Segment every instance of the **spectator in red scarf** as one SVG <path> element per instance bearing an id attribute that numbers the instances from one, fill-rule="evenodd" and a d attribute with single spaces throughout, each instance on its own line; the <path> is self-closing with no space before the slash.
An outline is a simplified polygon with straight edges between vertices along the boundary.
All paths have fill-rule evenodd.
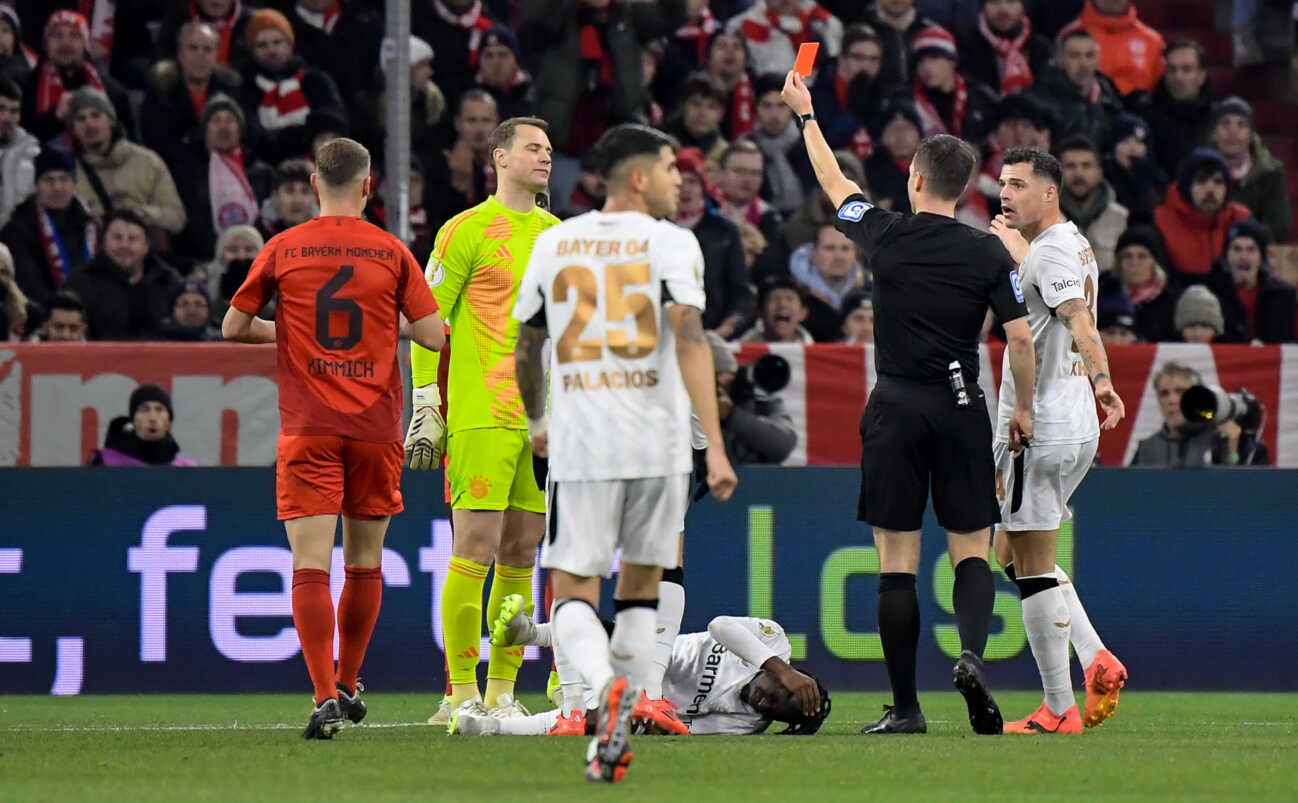
<path id="1" fill-rule="evenodd" d="M 77 12 L 62 10 L 49 16 L 43 34 L 44 52 L 41 61 L 29 75 L 23 90 L 23 119 L 26 129 L 45 144 L 60 137 L 59 146 L 69 150 L 72 142 L 66 137 L 68 109 L 72 93 L 86 85 L 105 91 L 116 110 L 118 119 L 129 133 L 133 131 L 131 107 L 125 89 L 109 76 L 100 74 L 88 61 L 89 28 L 86 19 Z"/>
<path id="2" fill-rule="evenodd" d="M 381 20 L 359 3 L 343 3 L 338 0 L 296 0 L 286 14 L 292 26 L 296 52 L 306 64 L 324 70 L 333 79 L 348 110 L 353 116 L 370 84 L 372 67 L 378 59 L 383 30 Z"/>
<path id="3" fill-rule="evenodd" d="M 433 72 L 450 108 L 456 108 L 461 94 L 472 86 L 481 58 L 484 37 L 492 28 L 502 24 L 490 16 L 483 0 L 411 0 L 411 33 L 429 43 L 434 53 Z M 543 2 L 534 2 L 527 5 L 548 5 Z M 570 15 L 574 12 L 569 9 L 562 13 Z"/>
<path id="4" fill-rule="evenodd" d="M 159 24 L 163 5 L 155 0 L 6 0 L 8 5 L 16 6 L 18 16 L 22 16 L 24 29 L 30 34 L 42 31 L 50 16 L 65 10 L 79 13 L 87 22 L 87 42 L 88 60 L 102 76 L 109 74 L 132 89 L 142 89 L 152 60 L 153 44 L 149 26 Z M 27 44 L 39 45 L 40 39 Z"/>
<path id="5" fill-rule="evenodd" d="M 735 224 L 746 222 L 757 227 L 768 240 L 774 239 L 782 222 L 782 217 L 779 212 L 759 195 L 764 182 L 765 161 L 760 149 L 751 140 L 739 140 L 726 148 L 720 158 L 717 186 L 713 196 L 721 215 Z"/>
<path id="6" fill-rule="evenodd" d="M 92 259 L 98 244 L 99 228 L 94 218 L 75 194 L 75 162 L 69 153 L 47 147 L 35 159 L 35 192 L 16 207 L 9 221 L 0 232 L 0 240 L 9 246 L 14 260 L 15 280 L 29 301 L 47 308 L 51 298 L 63 285 L 68 277 L 81 270 Z"/>
<path id="7" fill-rule="evenodd" d="M 25 44 L 22 37 L 22 23 L 18 14 L 10 4 L 0 2 L 0 76 L 6 77 L 20 85 L 25 83 L 28 75 L 37 65 L 39 58 L 38 54 Z"/>
<path id="8" fill-rule="evenodd" d="M 984 0 L 976 29 L 960 39 L 961 71 L 965 76 L 981 81 L 1002 95 L 1014 93 L 1031 86 L 1037 73 L 1049 63 L 1052 54 L 1049 40 L 1035 32 L 1025 10 L 1023 0 Z"/>
<path id="9" fill-rule="evenodd" d="M 954 37 L 942 27 L 930 27 L 917 34 L 911 42 L 915 76 L 912 86 L 912 96 L 921 121 L 921 130 L 924 137 L 940 134 L 950 134 L 980 145 L 993 118 L 997 97 L 987 86 L 975 80 L 966 80 L 956 69 L 958 58 Z"/>
<path id="10" fill-rule="evenodd" d="M 533 106 L 533 84 L 531 75 L 521 66 L 521 52 L 518 40 L 512 31 L 502 26 L 497 26 L 488 31 L 483 38 L 478 68 L 475 80 L 476 85 L 492 94 L 496 101 L 501 119 L 531 115 Z"/>
<path id="11" fill-rule="evenodd" d="M 150 73 L 149 84 L 140 113 L 142 138 L 145 145 L 159 153 L 167 164 L 174 169 L 185 148 L 184 141 L 198 126 L 208 100 L 219 93 L 237 98 L 241 90 L 241 80 L 238 74 L 218 62 L 219 35 L 208 23 L 191 20 L 181 27 L 179 38 L 179 47 L 174 57 L 156 63 Z"/>
<path id="12" fill-rule="evenodd" d="M 724 32 L 714 37 L 709 48 L 705 72 L 725 92 L 724 111 L 721 126 L 722 136 L 731 141 L 749 133 L 755 126 L 756 102 L 752 79 L 748 71 L 748 58 L 744 38 L 735 32 Z"/>
<path id="13" fill-rule="evenodd" d="M 703 152 L 710 168 L 715 168 L 727 146 L 720 127 L 725 113 L 726 93 L 707 73 L 696 73 L 687 80 L 682 91 L 680 111 L 663 125 L 663 129 L 674 136 L 685 147 L 697 147 Z"/>
<path id="14" fill-rule="evenodd" d="M 1226 339 L 1233 342 L 1293 343 L 1298 337 L 1295 328 L 1295 287 L 1273 275 L 1269 268 L 1268 249 L 1270 238 L 1265 228 L 1255 220 L 1245 220 L 1234 225 L 1228 233 L 1224 252 L 1209 278 L 1208 285 L 1220 300 L 1225 320 Z"/>
<path id="15" fill-rule="evenodd" d="M 841 56 L 824 64 L 811 90 L 813 103 L 821 130 L 832 149 L 848 148 L 861 160 L 869 157 L 873 145 L 865 123 L 878 114 L 883 102 L 896 88 L 884 85 L 880 77 L 883 61 L 883 49 L 879 37 L 868 25 L 860 24 L 851 26 L 844 32 Z"/>
<path id="16" fill-rule="evenodd" d="M 1174 324 L 1175 306 L 1183 286 L 1170 271 L 1163 238 L 1157 229 L 1151 226 L 1137 224 L 1128 228 L 1118 240 L 1115 247 L 1117 269 L 1114 274 L 1101 275 L 1100 302 L 1105 303 L 1106 297 L 1126 297 L 1133 308 L 1133 330 L 1139 339 L 1145 342 L 1168 342 L 1180 339 Z"/>
<path id="17" fill-rule="evenodd" d="M 251 138 L 260 154 L 270 162 L 299 157 L 310 151 L 306 121 L 313 111 L 330 111 L 346 122 L 347 114 L 335 82 L 326 72 L 307 66 L 294 50 L 295 43 L 293 29 L 283 14 L 272 9 L 262 9 L 251 16 L 245 30 L 245 40 L 253 54 L 254 63 L 244 77 L 243 104 L 249 127 L 256 133 Z"/>
<path id="18" fill-rule="evenodd" d="M 1083 29 L 1091 33 L 1099 44 L 1099 70 L 1113 80 L 1120 94 L 1124 96 L 1136 91 L 1153 91 L 1163 74 L 1165 67 L 1163 38 L 1157 31 L 1138 20 L 1136 8 L 1129 0 L 1087 0 L 1080 16 L 1061 31 L 1061 37 L 1074 29 Z"/>
<path id="19" fill-rule="evenodd" d="M 785 73 L 793 67 L 797 50 L 802 43 L 813 40 L 821 42 L 823 57 L 830 59 L 837 58 L 840 51 L 843 26 L 840 21 L 813 0 L 756 0 L 748 10 L 727 21 L 727 31 L 738 31 L 749 43 L 752 70 L 757 74 L 770 72 Z"/>
<path id="20" fill-rule="evenodd" d="M 252 12 L 242 0 L 172 0 L 173 8 L 164 20 L 158 35 L 156 50 L 159 58 L 170 58 L 178 51 L 180 28 L 187 22 L 193 20 L 207 23 L 218 34 L 217 62 L 242 73 L 249 65 L 252 56 L 245 40 L 245 28 Z"/>
<path id="21" fill-rule="evenodd" d="M 1217 152 L 1207 148 L 1199 148 L 1192 152 L 1183 164 L 1176 183 L 1168 187 L 1165 200 L 1154 212 L 1154 220 L 1166 243 L 1173 269 L 1192 281 L 1202 281 L 1209 273 L 1213 263 L 1223 251 L 1227 233 L 1234 224 L 1251 216 L 1249 210 L 1241 204 L 1227 200 L 1230 185 L 1229 170 L 1224 158 Z"/>
<path id="22" fill-rule="evenodd" d="M 656 98 L 667 99 L 676 97 L 681 84 L 689 75 L 706 67 L 708 63 L 710 46 L 714 38 L 724 27 L 725 15 L 714 11 L 711 7 L 719 4 L 707 0 L 687 0 L 687 21 L 664 39 L 665 47 L 664 56 L 652 87 L 652 93 Z"/>

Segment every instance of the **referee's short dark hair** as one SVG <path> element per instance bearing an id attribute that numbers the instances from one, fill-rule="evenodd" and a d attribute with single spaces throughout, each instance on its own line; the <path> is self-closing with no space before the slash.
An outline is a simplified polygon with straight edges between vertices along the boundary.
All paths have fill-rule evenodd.
<path id="1" fill-rule="evenodd" d="M 1047 180 L 1057 188 L 1062 185 L 1062 171 L 1059 160 L 1045 150 L 1033 147 L 1020 147 L 1011 149 L 1005 153 L 1002 161 L 1002 165 L 1025 164 L 1031 164 L 1033 175 Z"/>
<path id="2" fill-rule="evenodd" d="M 319 183 L 334 188 L 344 187 L 368 176 L 371 168 L 371 159 L 369 151 L 360 143 L 346 137 L 338 137 L 324 143 L 317 151 L 315 170 Z"/>
<path id="3" fill-rule="evenodd" d="M 603 134 L 594 146 L 594 162 L 597 172 L 609 180 L 614 180 L 614 174 L 622 164 L 633 158 L 650 156 L 657 157 L 664 145 L 675 150 L 680 146 L 674 138 L 663 132 L 642 124 L 622 124 L 610 129 Z"/>
<path id="4" fill-rule="evenodd" d="M 941 199 L 949 201 L 958 200 L 965 191 L 978 158 L 973 146 L 957 137 L 947 134 L 938 134 L 921 141 L 914 156 L 915 171 L 925 177 L 925 191 Z"/>

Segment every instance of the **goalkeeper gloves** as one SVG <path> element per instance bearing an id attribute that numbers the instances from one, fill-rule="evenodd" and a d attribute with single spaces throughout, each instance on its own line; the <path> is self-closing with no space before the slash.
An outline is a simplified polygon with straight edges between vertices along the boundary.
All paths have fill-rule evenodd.
<path id="1" fill-rule="evenodd" d="M 441 399 L 438 386 L 434 383 L 423 387 L 414 387 L 412 395 L 412 414 L 404 445 L 406 461 L 411 469 L 430 469 L 440 467 L 446 444 L 446 423 L 440 411 Z"/>

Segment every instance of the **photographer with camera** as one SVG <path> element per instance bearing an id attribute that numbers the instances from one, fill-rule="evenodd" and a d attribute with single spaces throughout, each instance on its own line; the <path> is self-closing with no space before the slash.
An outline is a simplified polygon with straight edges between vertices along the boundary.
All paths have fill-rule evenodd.
<path id="1" fill-rule="evenodd" d="M 1152 382 L 1165 423 L 1159 431 L 1140 441 L 1130 466 L 1181 467 L 1248 465 L 1270 465 L 1269 453 L 1260 436 L 1264 419 L 1263 408 L 1246 389 L 1229 394 L 1220 388 L 1204 385 L 1198 372 L 1183 363 L 1167 362 L 1156 373 Z"/>
<path id="2" fill-rule="evenodd" d="M 708 331 L 706 335 L 711 346 L 715 365 L 719 412 L 726 451 L 732 463 L 780 463 L 792 452 L 797 442 L 797 431 L 782 399 L 775 395 L 788 384 L 790 368 L 786 359 L 774 354 L 764 355 L 751 365 L 741 368 L 727 344 L 714 332 Z"/>

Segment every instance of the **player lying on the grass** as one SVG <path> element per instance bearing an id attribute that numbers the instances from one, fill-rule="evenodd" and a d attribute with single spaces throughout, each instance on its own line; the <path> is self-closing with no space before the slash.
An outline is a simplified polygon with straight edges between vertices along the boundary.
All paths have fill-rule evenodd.
<path id="1" fill-rule="evenodd" d="M 773 721 L 788 723 L 784 734 L 807 735 L 816 733 L 831 711 L 830 695 L 816 679 L 796 670 L 788 662 L 792 649 L 782 627 L 774 621 L 747 617 L 718 616 L 711 621 L 707 632 L 683 634 L 675 639 L 671 661 L 663 680 L 663 694 L 680 712 L 691 733 L 743 735 L 763 733 Z M 576 719 L 586 728 L 593 727 L 593 718 L 578 710 L 556 709 L 527 717 L 503 719 L 456 711 L 448 731 L 454 734 L 540 735 L 552 732 L 561 717 Z M 500 619 L 492 630 L 495 643 L 547 647 L 551 645 L 551 624 L 534 622 L 526 612 L 522 597 L 507 597 L 502 603 Z M 651 732 L 664 732 L 656 722 L 643 722 Z M 598 702 L 594 695 L 588 695 L 589 707 Z M 809 717 L 802 712 L 809 708 L 816 712 Z"/>

